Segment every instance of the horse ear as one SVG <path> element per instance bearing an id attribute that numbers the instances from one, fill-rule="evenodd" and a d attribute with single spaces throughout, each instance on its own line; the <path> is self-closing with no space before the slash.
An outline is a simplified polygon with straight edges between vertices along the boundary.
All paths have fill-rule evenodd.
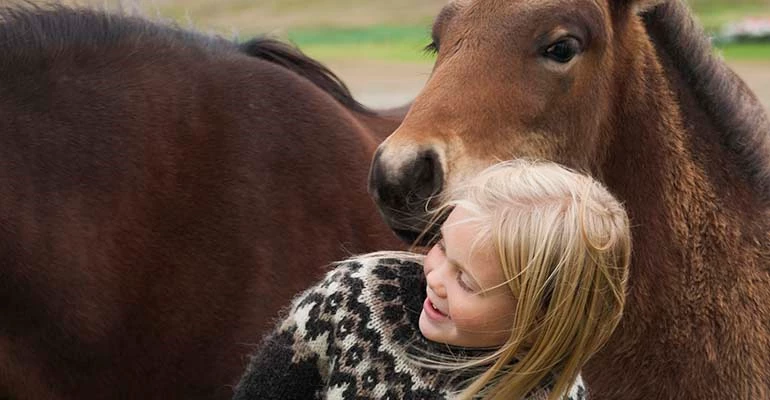
<path id="1" fill-rule="evenodd" d="M 661 4 L 664 3 L 664 0 L 636 0 L 632 2 L 635 10 L 638 15 L 644 12 L 649 11 Z"/>
<path id="2" fill-rule="evenodd" d="M 634 14 L 641 14 L 651 10 L 657 6 L 665 2 L 667 0 L 614 0 L 615 5 L 617 9 L 627 10 L 631 8 Z M 676 0 L 668 0 L 671 1 L 678 1 Z"/>

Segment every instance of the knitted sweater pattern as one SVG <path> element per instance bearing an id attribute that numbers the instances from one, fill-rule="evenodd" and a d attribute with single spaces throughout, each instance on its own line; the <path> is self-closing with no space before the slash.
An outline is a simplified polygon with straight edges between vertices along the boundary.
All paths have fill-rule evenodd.
<path id="1" fill-rule="evenodd" d="M 418 366 L 407 356 L 437 351 L 447 353 L 448 347 L 427 341 L 419 332 L 419 317 L 425 297 L 425 283 L 421 265 L 413 260 L 378 257 L 370 257 L 339 264 L 318 284 L 296 297 L 275 330 L 263 340 L 236 389 L 235 400 L 279 399 L 284 400 L 301 399 L 360 400 L 364 399 L 413 400 L 448 399 L 460 376 Z M 579 378 L 564 400 L 583 400 L 586 393 Z M 529 399 L 546 399 L 550 384 L 545 384 L 530 395 Z"/>

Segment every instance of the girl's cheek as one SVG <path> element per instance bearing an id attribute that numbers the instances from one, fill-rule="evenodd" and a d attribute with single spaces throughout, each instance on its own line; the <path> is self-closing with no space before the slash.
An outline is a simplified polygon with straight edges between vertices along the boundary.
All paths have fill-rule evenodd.
<path id="1" fill-rule="evenodd" d="M 456 308 L 452 311 L 452 315 L 455 325 L 460 329 L 468 331 L 490 329 L 492 328 L 497 329 L 501 326 L 507 326 L 512 324 L 515 303 L 507 301 L 495 301 L 494 304 L 478 304 L 471 298 L 465 298 L 456 303 Z"/>
<path id="2" fill-rule="evenodd" d="M 456 325 L 459 327 L 466 327 L 471 328 L 485 325 L 488 318 L 483 310 L 479 309 L 466 301 L 457 306 L 455 310 L 452 312 L 452 316 Z"/>

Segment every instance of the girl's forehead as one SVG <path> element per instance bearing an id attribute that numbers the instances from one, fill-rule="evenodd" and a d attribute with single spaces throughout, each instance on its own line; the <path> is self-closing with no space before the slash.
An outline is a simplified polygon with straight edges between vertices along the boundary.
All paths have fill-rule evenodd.
<path id="1" fill-rule="evenodd" d="M 444 223 L 444 228 L 450 228 L 458 223 L 463 222 L 470 217 L 470 212 L 464 207 L 459 205 L 454 207 L 448 216 Z"/>
<path id="2" fill-rule="evenodd" d="M 500 261 L 492 243 L 489 242 L 489 235 L 482 235 L 481 227 L 474 214 L 459 206 L 451 212 L 442 228 L 448 258 L 457 263 L 479 283 L 485 286 L 493 286 L 498 285 L 505 280 Z"/>
<path id="3" fill-rule="evenodd" d="M 461 206 L 456 206 L 451 212 L 441 227 L 441 231 L 445 241 L 451 242 L 452 247 L 457 247 L 456 251 L 465 250 L 469 251 L 473 248 L 487 247 L 487 243 L 483 243 L 479 222 L 476 216 Z"/>

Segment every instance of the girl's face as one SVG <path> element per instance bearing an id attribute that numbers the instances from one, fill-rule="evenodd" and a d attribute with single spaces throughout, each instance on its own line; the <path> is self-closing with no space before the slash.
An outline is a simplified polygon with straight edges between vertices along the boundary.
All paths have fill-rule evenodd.
<path id="1" fill-rule="evenodd" d="M 424 261 L 424 271 L 427 281 L 427 297 L 420 316 L 419 325 L 421 332 L 428 340 L 457 346 L 478 348 L 499 347 L 509 338 L 513 324 L 515 301 L 507 285 L 501 285 L 505 280 L 500 263 L 490 244 L 482 244 L 472 247 L 477 235 L 477 228 L 474 222 L 465 220 L 471 215 L 464 209 L 456 206 L 442 227 L 442 240 L 430 250 Z"/>

